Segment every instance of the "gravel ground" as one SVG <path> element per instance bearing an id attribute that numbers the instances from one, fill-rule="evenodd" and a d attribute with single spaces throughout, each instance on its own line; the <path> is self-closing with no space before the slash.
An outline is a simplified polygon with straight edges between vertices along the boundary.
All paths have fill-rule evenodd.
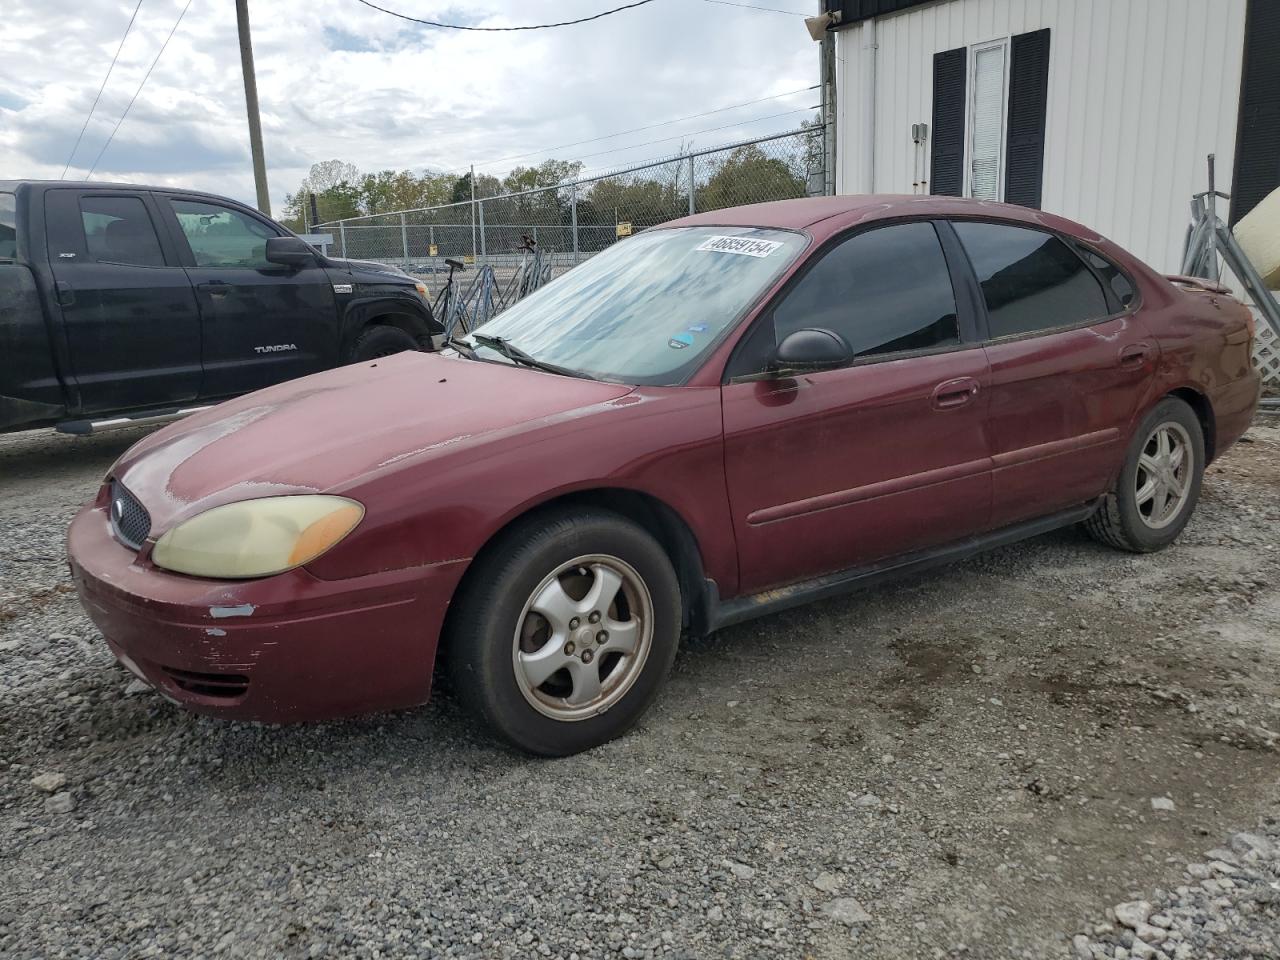
<path id="1" fill-rule="evenodd" d="M 62 558 L 64 524 L 137 432 L 79 440 L 39 433 L 0 438 L 0 692 L 0 955 L 7 957 L 538 957 L 833 958 L 1028 957 L 1280 957 L 1280 763 L 1280 591 L 1280 424 L 1273 416 L 1208 472 L 1200 512 L 1177 545 L 1159 556 L 1124 556 L 1068 530 L 884 589 L 775 616 L 685 645 L 666 695 L 633 735 L 583 756 L 549 762 L 516 756 L 491 744 L 443 693 L 424 709 L 342 723 L 281 728 L 198 719 L 130 683 L 77 605 Z"/>

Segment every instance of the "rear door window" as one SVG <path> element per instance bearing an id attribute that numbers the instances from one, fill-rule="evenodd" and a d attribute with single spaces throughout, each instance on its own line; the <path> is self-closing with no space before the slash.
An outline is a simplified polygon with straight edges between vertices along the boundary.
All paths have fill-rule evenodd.
<path id="1" fill-rule="evenodd" d="M 845 337 L 858 357 L 944 347 L 960 342 L 956 302 L 946 261 L 934 225 L 923 221 L 889 225 L 854 235 L 827 252 L 784 297 L 773 313 L 776 343 L 797 329 L 812 327 L 829 329 Z"/>
<path id="2" fill-rule="evenodd" d="M 0 192 L 0 259 L 12 259 L 16 257 L 16 203 L 14 194 Z"/>
<path id="3" fill-rule="evenodd" d="M 1083 260 L 1059 238 L 1037 230 L 994 223 L 957 221 L 953 224 L 978 278 L 987 307 L 990 338 L 997 339 L 1087 323 L 1110 315 L 1102 286 Z"/>
<path id="4" fill-rule="evenodd" d="M 86 195 L 80 198 L 81 220 L 89 259 L 102 263 L 150 266 L 165 266 L 165 260 L 154 225 L 141 198 Z"/>
<path id="5" fill-rule="evenodd" d="M 196 266 L 204 267 L 267 269 L 272 267 L 265 255 L 266 241 L 280 234 L 257 219 L 235 209 L 212 203 L 174 199 L 170 201 L 182 231 L 190 247 Z"/>

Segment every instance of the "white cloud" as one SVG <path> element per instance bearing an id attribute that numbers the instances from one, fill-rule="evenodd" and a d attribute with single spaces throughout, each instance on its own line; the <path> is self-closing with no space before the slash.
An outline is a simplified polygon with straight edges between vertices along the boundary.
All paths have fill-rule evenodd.
<path id="1" fill-rule="evenodd" d="M 798 89 L 816 82 L 816 51 L 800 19 L 692 0 L 663 0 L 587 24 L 545 31 L 478 33 L 416 27 L 349 0 L 249 0 L 270 188 L 276 209 L 313 162 L 338 157 L 364 168 L 461 169 L 472 163 L 489 173 L 504 174 L 512 163 L 481 166 L 484 162 Z M 254 197 L 234 10 L 232 0 L 196 0 L 94 174 L 94 178 L 189 186 L 252 201 Z M 135 0 L 22 0 L 8 0 L 0 40 L 0 178 L 58 177 L 128 20 Z M 613 167 L 676 151 L 679 139 L 614 152 L 614 148 L 679 135 L 706 146 L 797 126 L 806 112 L 759 123 L 744 122 L 817 103 L 814 92 L 526 159 L 524 163 L 612 151 L 585 161 L 592 168 Z M 84 176 L 175 21 L 185 0 L 145 0 L 68 176 Z M 568 19 L 617 6 L 619 0 L 565 0 L 518 4 L 479 0 L 462 9 L 432 0 L 386 0 L 381 4 L 419 17 L 497 25 Z M 816 4 L 807 0 L 773 0 L 767 5 L 808 13 Z M 698 130 L 741 124 L 697 137 Z"/>

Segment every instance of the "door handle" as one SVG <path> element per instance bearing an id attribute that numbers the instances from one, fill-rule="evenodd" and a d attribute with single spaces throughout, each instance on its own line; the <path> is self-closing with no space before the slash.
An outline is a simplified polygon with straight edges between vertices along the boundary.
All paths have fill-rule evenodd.
<path id="1" fill-rule="evenodd" d="M 946 381 L 937 385 L 932 392 L 931 403 L 934 409 L 942 410 L 958 408 L 966 405 L 978 395 L 980 388 L 978 381 L 972 378 L 966 377 Z"/>
<path id="2" fill-rule="evenodd" d="M 197 285 L 197 289 L 203 292 L 208 293 L 210 297 L 218 299 L 224 297 L 233 290 L 232 285 L 224 282 L 215 281 L 201 283 Z"/>
<path id="3" fill-rule="evenodd" d="M 1138 369 L 1145 366 L 1151 355 L 1153 349 L 1149 343 L 1141 342 L 1123 347 L 1119 354 L 1119 365 L 1126 369 Z"/>

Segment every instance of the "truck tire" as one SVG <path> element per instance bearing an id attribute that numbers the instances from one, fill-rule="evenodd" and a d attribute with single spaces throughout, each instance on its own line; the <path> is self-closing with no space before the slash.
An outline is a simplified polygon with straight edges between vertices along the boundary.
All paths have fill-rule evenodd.
<path id="1" fill-rule="evenodd" d="M 363 330 L 349 349 L 347 359 L 349 363 L 362 362 L 392 355 L 403 351 L 421 349 L 413 336 L 398 328 L 386 325 L 373 324 Z"/>

